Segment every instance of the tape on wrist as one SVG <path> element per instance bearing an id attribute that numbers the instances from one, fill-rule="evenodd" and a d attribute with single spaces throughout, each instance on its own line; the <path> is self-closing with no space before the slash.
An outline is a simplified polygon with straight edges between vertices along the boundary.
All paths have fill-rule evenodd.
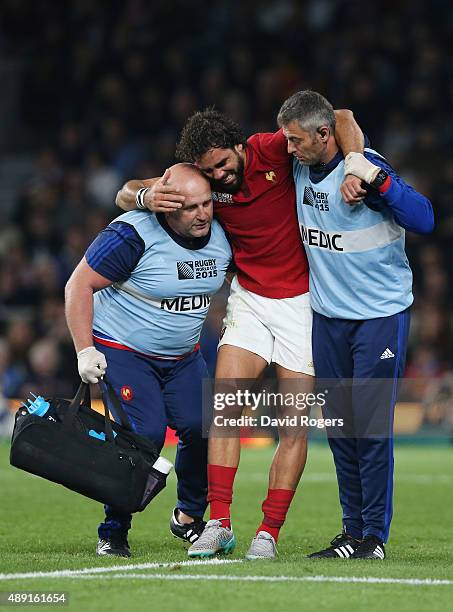
<path id="1" fill-rule="evenodd" d="M 137 208 L 142 210 L 146 209 L 146 206 L 144 202 L 144 197 L 149 188 L 145 187 L 142 187 L 137 191 L 135 199 Z"/>

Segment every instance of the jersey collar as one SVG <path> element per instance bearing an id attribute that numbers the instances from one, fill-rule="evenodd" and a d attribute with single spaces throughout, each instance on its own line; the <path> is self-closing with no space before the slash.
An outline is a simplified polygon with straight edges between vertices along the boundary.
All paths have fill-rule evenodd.
<path id="1" fill-rule="evenodd" d="M 321 181 L 327 177 L 338 165 L 344 158 L 343 154 L 340 149 L 333 158 L 327 163 L 322 163 L 314 165 L 309 167 L 309 173 L 310 179 L 313 183 L 317 183 Z"/>

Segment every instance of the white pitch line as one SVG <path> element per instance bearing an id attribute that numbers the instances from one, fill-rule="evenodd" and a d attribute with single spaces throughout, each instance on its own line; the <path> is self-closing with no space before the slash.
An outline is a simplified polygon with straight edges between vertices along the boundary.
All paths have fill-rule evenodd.
<path id="1" fill-rule="evenodd" d="M 155 580 L 176 580 L 183 581 L 198 580 L 203 581 L 207 580 L 222 581 L 265 582 L 303 582 L 326 583 L 396 584 L 411 586 L 453 586 L 453 580 L 423 579 L 407 579 L 364 577 L 349 577 L 327 576 L 320 575 L 316 576 L 259 576 L 247 575 L 241 576 L 206 574 L 201 574 L 197 575 L 193 574 L 146 574 L 127 573 L 123 574 L 114 574 L 102 577 L 104 578 L 119 579 L 123 578 L 130 579 Z M 75 576 L 79 579 L 95 579 L 97 576 L 87 574 Z"/>
<path id="2" fill-rule="evenodd" d="M 165 568 L 170 569 L 177 569 L 182 566 L 189 566 L 194 567 L 204 565 L 220 565 L 242 563 L 242 560 L 231 560 L 213 559 L 211 560 L 204 560 L 184 561 L 180 563 L 148 563 L 131 565 L 87 568 L 79 570 L 66 570 L 50 572 L 33 572 L 18 574 L 0 574 L 0 580 L 53 578 L 62 579 L 129 579 L 183 581 L 202 581 L 207 580 L 220 581 L 257 582 L 291 582 L 379 584 L 395 584 L 411 586 L 453 586 L 453 580 L 435 579 L 409 579 L 345 576 L 327 576 L 323 575 L 307 576 L 274 576 L 203 574 L 156 574 L 136 573 L 127 570 L 140 570 Z M 119 571 L 125 573 L 113 573 Z"/>
<path id="3" fill-rule="evenodd" d="M 215 565 L 235 564 L 242 563 L 242 559 L 234 560 L 219 559 L 218 558 L 206 560 L 193 560 L 177 562 L 172 562 L 158 563 L 160 562 L 137 564 L 108 566 L 85 568 L 78 570 L 63 570 L 44 572 L 13 573 L 9 574 L 4 573 L 0 574 L 0 581 L 20 579 L 47 578 L 69 578 L 82 576 L 88 574 L 101 574 L 120 571 L 139 570 L 167 568 L 172 569 L 176 569 L 182 566 Z"/>

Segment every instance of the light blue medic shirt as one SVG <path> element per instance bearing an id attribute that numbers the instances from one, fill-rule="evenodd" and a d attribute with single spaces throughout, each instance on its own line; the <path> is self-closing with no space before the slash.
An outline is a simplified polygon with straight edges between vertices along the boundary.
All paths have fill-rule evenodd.
<path id="1" fill-rule="evenodd" d="M 137 351 L 149 355 L 172 357 L 180 356 L 193 350 L 199 339 L 203 323 L 207 315 L 211 298 L 222 286 L 231 258 L 231 248 L 220 225 L 214 220 L 208 235 L 202 238 L 186 239 L 173 232 L 162 214 L 153 215 L 145 211 L 130 211 L 120 216 L 98 235 L 85 254 L 88 265 L 99 274 L 112 281 L 112 285 L 94 294 L 94 307 L 93 330 L 102 337 L 106 337 Z"/>
<path id="2" fill-rule="evenodd" d="M 313 310 L 327 317 L 355 320 L 361 320 L 389 316 L 402 311 L 411 305 L 413 300 L 412 287 L 412 274 L 405 252 L 405 229 L 422 233 L 430 232 L 433 228 L 433 213 L 431 203 L 403 181 L 381 155 L 370 149 L 365 149 L 365 157 L 388 172 L 391 178 L 390 186 L 383 195 L 370 188 L 363 202 L 352 206 L 344 202 L 341 196 L 340 187 L 344 177 L 344 159 L 340 151 L 330 163 L 316 166 L 304 166 L 295 159 L 293 170 L 296 187 L 298 220 L 310 267 L 310 294 Z"/>

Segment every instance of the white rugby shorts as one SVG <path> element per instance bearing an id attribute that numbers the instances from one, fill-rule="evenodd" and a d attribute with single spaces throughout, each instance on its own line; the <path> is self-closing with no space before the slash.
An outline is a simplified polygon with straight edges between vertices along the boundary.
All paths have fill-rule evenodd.
<path id="1" fill-rule="evenodd" d="M 289 370 L 314 376 L 311 335 L 312 331 L 312 310 L 310 304 L 309 293 L 289 298 L 277 299 L 264 297 L 244 289 L 234 276 L 227 305 L 219 347 L 226 344 L 236 346 L 257 354 L 269 363 L 274 362 Z"/>

